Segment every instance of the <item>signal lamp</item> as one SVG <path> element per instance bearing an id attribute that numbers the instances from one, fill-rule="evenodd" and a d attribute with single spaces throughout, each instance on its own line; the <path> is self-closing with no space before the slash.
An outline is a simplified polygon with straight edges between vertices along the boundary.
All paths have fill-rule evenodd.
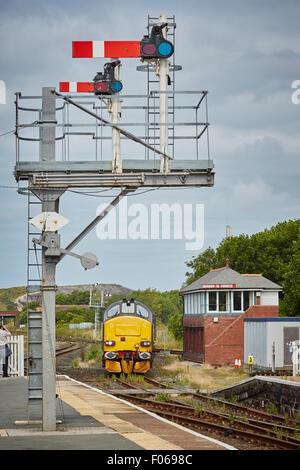
<path id="1" fill-rule="evenodd" d="M 151 344 L 151 342 L 149 341 L 141 341 L 140 345 L 143 347 L 149 347 Z"/>
<path id="2" fill-rule="evenodd" d="M 116 80 L 113 83 L 112 81 L 111 87 L 114 93 L 117 93 L 121 91 L 123 87 L 122 83 L 120 81 Z"/>
<path id="3" fill-rule="evenodd" d="M 123 86 L 121 81 L 115 79 L 115 67 L 120 65 L 120 61 L 119 60 L 112 62 L 104 64 L 104 73 L 98 72 L 94 79 L 94 91 L 95 95 L 112 95 L 118 93 L 122 90 Z"/>
<path id="4" fill-rule="evenodd" d="M 113 340 L 107 340 L 106 342 L 105 340 L 105 345 L 108 346 L 114 346 L 115 345 L 115 341 Z"/>
<path id="5" fill-rule="evenodd" d="M 107 93 L 109 90 L 109 84 L 105 82 L 99 81 L 100 82 L 95 82 L 95 90 L 103 93 Z"/>
<path id="6" fill-rule="evenodd" d="M 165 39 L 162 33 L 163 28 L 167 26 L 167 23 L 163 23 L 162 25 L 157 25 L 153 26 L 150 37 L 146 34 L 143 38 L 140 45 L 140 55 L 142 59 L 158 59 L 167 58 L 171 56 L 174 52 L 174 48 L 173 44 L 169 41 Z"/>

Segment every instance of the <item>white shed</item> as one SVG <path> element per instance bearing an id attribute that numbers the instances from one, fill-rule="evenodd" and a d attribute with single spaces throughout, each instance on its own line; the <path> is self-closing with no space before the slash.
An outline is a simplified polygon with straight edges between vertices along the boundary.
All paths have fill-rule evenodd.
<path id="1" fill-rule="evenodd" d="M 291 342 L 297 341 L 300 346 L 300 317 L 269 317 L 253 318 L 244 318 L 244 363 L 248 365 L 248 356 L 253 354 L 253 359 L 254 367 L 264 370 L 273 369 L 291 369 L 293 364 L 293 354 L 291 346 Z"/>

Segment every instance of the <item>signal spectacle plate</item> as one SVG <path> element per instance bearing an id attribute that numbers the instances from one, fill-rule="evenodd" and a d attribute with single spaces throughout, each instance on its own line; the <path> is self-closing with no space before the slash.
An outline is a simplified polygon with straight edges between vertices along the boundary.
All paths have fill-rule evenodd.
<path id="1" fill-rule="evenodd" d="M 167 41 L 160 43 L 158 47 L 158 50 L 160 54 L 167 57 L 173 53 L 173 45 L 169 42 L 165 42 Z"/>

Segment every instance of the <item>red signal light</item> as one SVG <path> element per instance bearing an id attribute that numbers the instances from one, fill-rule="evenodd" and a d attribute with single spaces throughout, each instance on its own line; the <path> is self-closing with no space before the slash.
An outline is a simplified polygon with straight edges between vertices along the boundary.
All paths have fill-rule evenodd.
<path id="1" fill-rule="evenodd" d="M 142 49 L 142 54 L 151 56 L 156 53 L 156 48 L 155 44 L 151 44 L 152 43 L 148 44 L 144 44 L 141 49 Z"/>
<path id="2" fill-rule="evenodd" d="M 95 85 L 96 90 L 102 92 L 102 93 L 110 91 L 109 90 L 109 84 L 104 82 L 96 82 Z"/>

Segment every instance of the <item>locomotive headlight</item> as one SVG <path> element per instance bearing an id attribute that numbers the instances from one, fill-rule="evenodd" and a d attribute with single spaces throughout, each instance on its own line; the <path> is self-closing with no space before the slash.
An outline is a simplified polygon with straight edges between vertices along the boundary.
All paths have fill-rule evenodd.
<path id="1" fill-rule="evenodd" d="M 106 342 L 105 340 L 105 345 L 108 346 L 114 346 L 115 345 L 115 341 L 113 340 L 107 340 Z"/>
<path id="2" fill-rule="evenodd" d="M 118 356 L 116 355 L 118 354 L 112 351 L 109 351 L 104 354 L 105 359 L 112 360 L 117 358 Z"/>
<path id="3" fill-rule="evenodd" d="M 149 341 L 141 341 L 140 345 L 143 347 L 147 347 L 151 346 L 151 342 Z"/>
<path id="4" fill-rule="evenodd" d="M 139 358 L 143 360 L 149 360 L 151 358 L 151 354 L 148 352 L 140 352 L 139 354 Z"/>

